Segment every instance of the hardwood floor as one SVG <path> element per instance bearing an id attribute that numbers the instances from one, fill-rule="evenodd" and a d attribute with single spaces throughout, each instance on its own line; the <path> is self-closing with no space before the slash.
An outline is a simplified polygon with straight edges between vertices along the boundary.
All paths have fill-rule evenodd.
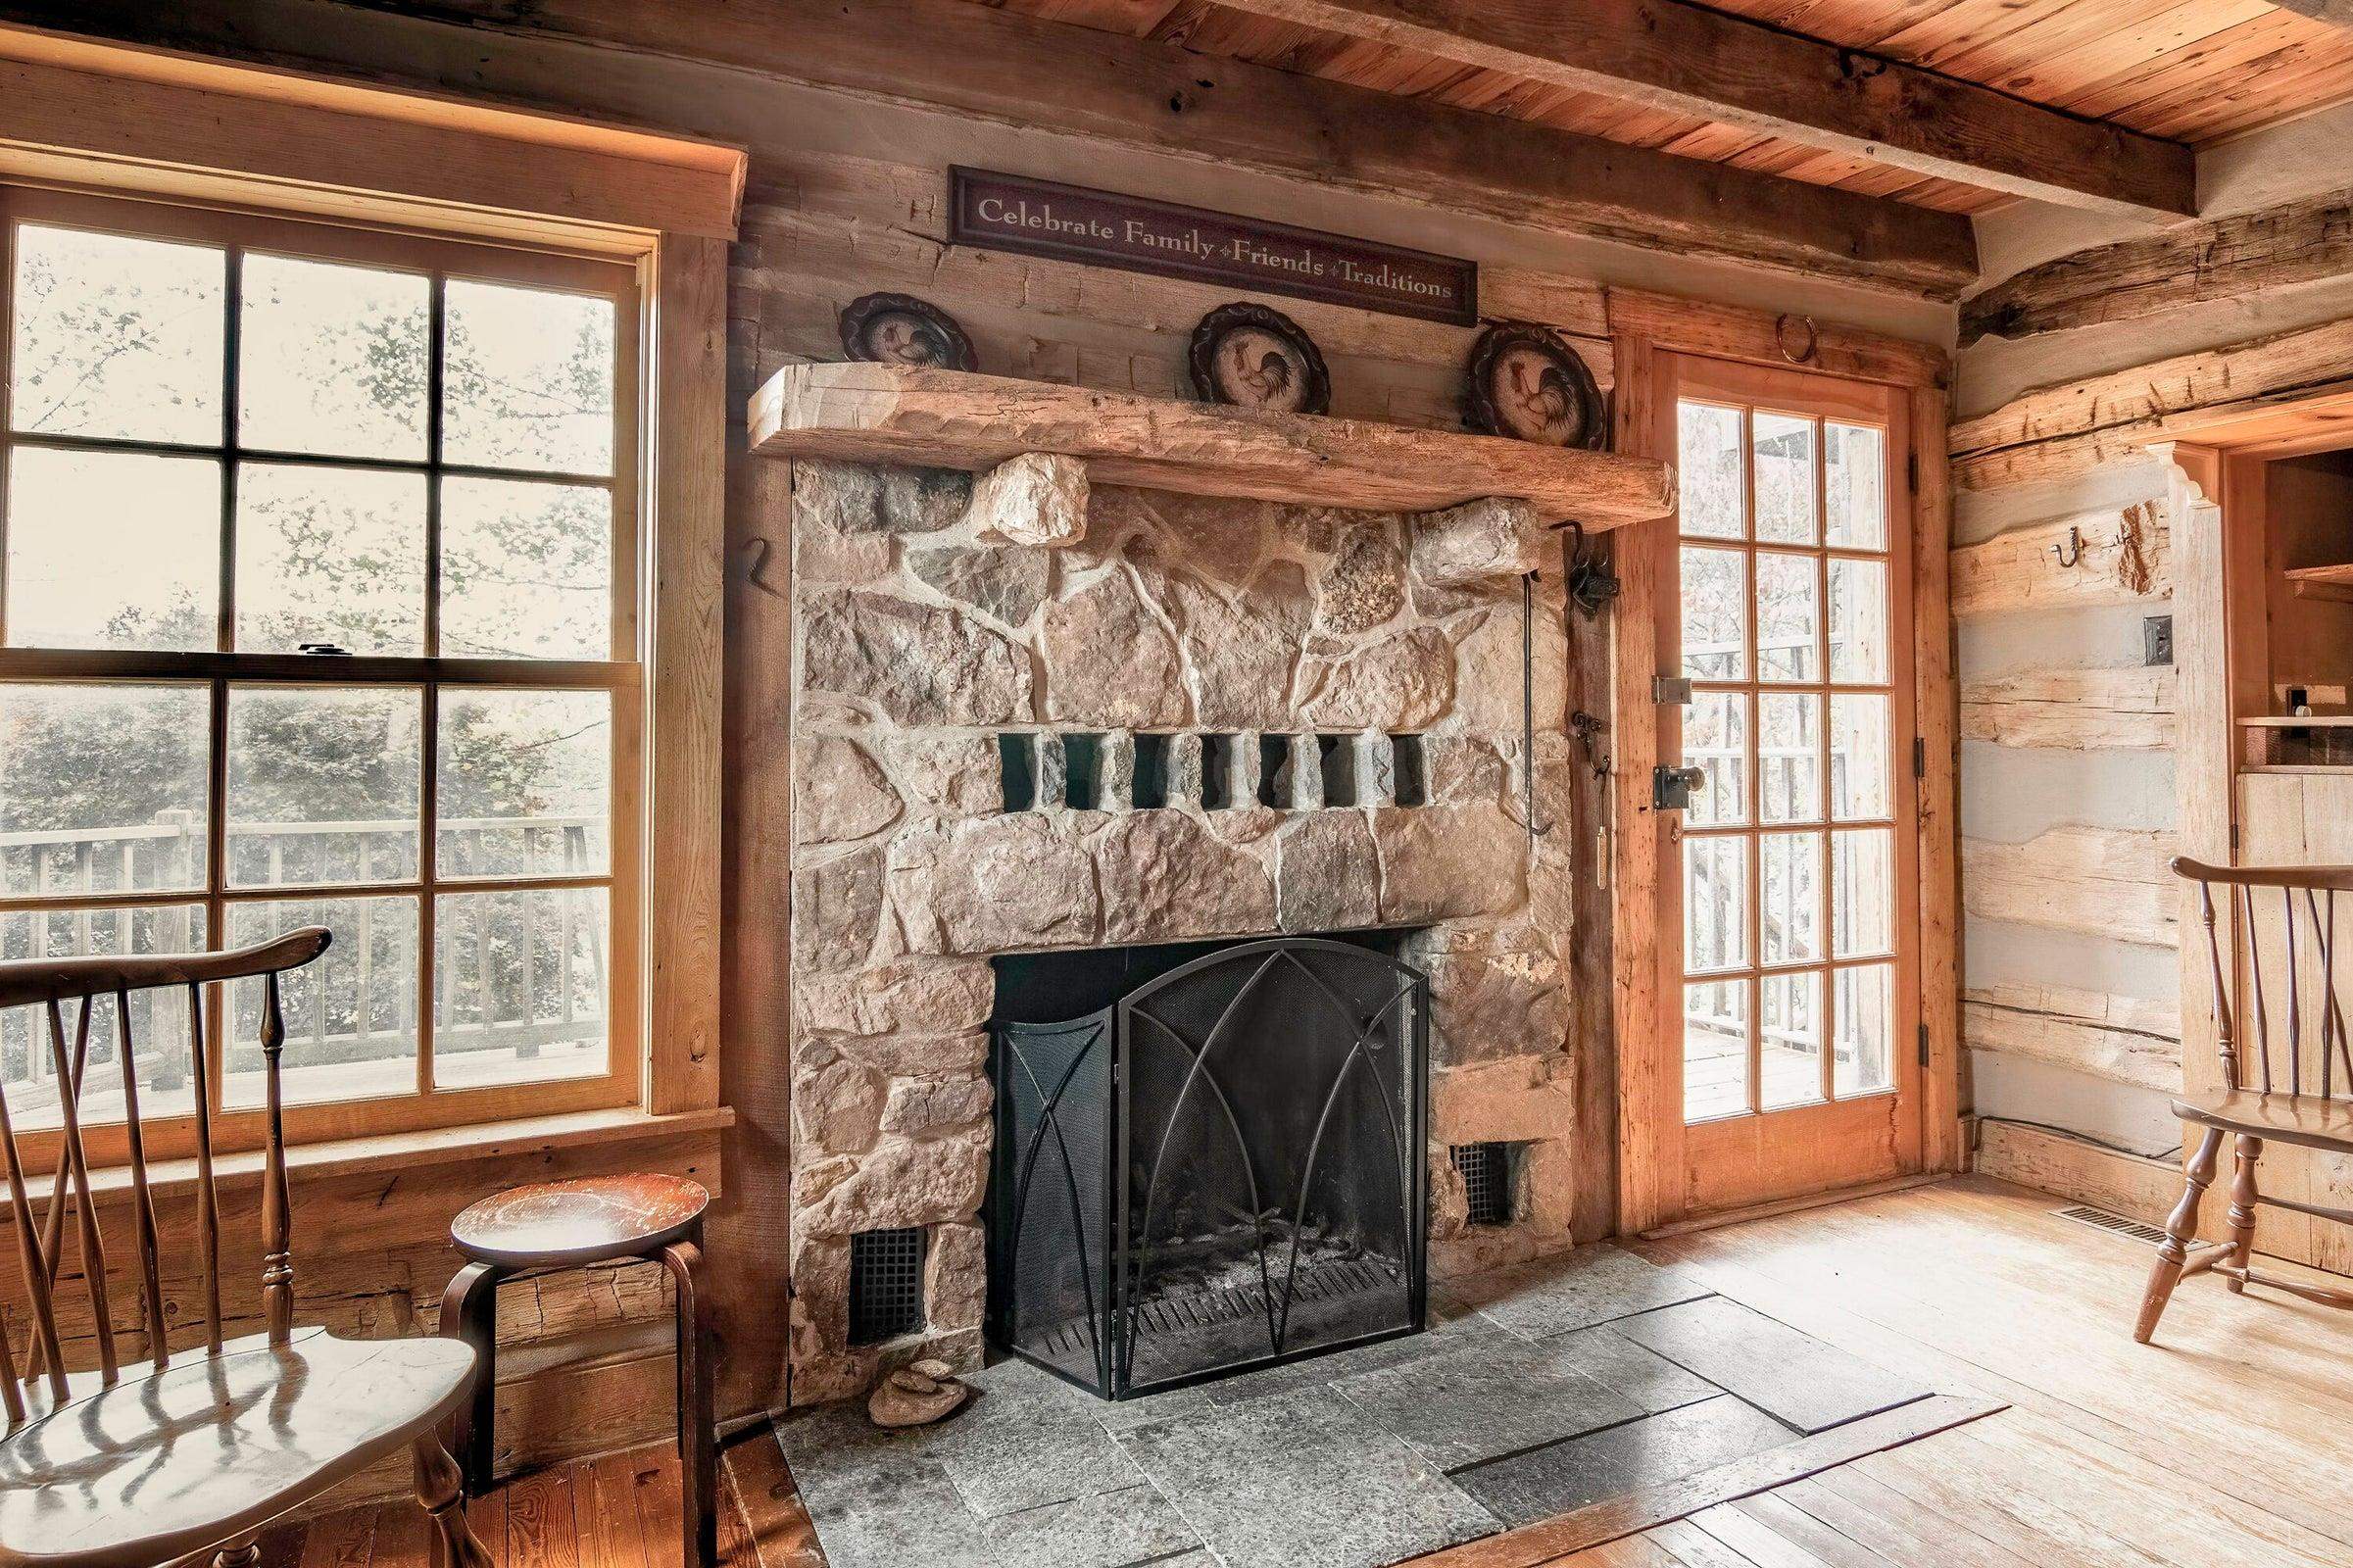
<path id="1" fill-rule="evenodd" d="M 1990 1181 L 1968 1178 L 1633 1246 L 1648 1257 L 1690 1265 L 1726 1294 L 1941 1390 L 2009 1403 L 1995 1415 L 1556 1560 L 1580 1568 L 2331 1568 L 2353 1561 L 2353 1317 L 2269 1293 L 2234 1299 L 2211 1277 L 2181 1287 L 2151 1348 L 2129 1338 L 2149 1250 L 2051 1215 L 2058 1200 Z M 675 1455 L 655 1448 L 541 1471 L 476 1502 L 472 1517 L 502 1568 L 679 1568 Z M 775 1443 L 758 1434 L 730 1446 L 720 1541 L 727 1568 L 821 1568 Z M 393 1503 L 282 1528 L 264 1538 L 266 1568 L 425 1568 L 426 1537 L 415 1509 Z"/>

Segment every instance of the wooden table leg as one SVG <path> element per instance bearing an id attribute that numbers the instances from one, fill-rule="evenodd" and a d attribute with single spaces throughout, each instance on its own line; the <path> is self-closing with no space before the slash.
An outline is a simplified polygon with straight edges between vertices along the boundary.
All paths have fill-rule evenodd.
<path id="1" fill-rule="evenodd" d="M 494 1451 L 496 1288 L 506 1271 L 488 1262 L 472 1262 L 459 1272 L 446 1289 L 441 1305 L 440 1328 L 441 1336 L 463 1340 L 476 1350 L 476 1365 L 471 1393 L 451 1420 L 450 1446 L 463 1475 L 466 1495 L 481 1495 L 492 1488 Z"/>
<path id="2" fill-rule="evenodd" d="M 716 1478 L 714 1382 L 710 1325 L 711 1303 L 698 1287 L 697 1274 L 703 1253 L 694 1241 L 681 1241 L 665 1247 L 662 1257 L 675 1283 L 678 1331 L 678 1411 L 685 1560 L 689 1568 L 713 1568 L 716 1562 Z"/>

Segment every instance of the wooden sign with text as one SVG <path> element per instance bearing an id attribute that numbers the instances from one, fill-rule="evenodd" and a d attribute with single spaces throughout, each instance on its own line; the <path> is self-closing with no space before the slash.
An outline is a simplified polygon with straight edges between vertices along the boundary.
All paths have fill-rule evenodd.
<path id="1" fill-rule="evenodd" d="M 1472 262 L 1134 197 L 962 168 L 951 169 L 951 242 L 1165 275 L 1454 324 L 1477 323 L 1477 268 Z"/>

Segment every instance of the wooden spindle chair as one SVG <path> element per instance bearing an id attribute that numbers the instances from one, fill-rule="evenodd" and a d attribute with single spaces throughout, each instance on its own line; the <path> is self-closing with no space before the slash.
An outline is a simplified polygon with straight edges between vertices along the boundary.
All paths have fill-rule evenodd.
<path id="1" fill-rule="evenodd" d="M 38 959 L 0 963 L 0 1008 L 35 1007 L 33 1050 L 46 1043 L 59 1094 L 58 1156 L 44 1204 L 0 1086 L 0 1156 L 5 1156 L 5 1216 L 19 1251 L 27 1344 L 21 1358 L 0 1322 L 0 1568 L 147 1568 L 212 1549 L 217 1568 L 256 1568 L 259 1527 L 406 1446 L 413 1451 L 417 1496 L 437 1527 L 445 1568 L 489 1568 L 464 1517 L 460 1474 L 436 1430 L 467 1396 L 476 1359 L 470 1347 L 441 1336 L 352 1343 L 294 1325 L 292 1221 L 281 1125 L 282 974 L 319 956 L 330 934 L 314 926 L 240 951 L 161 956 Z M 221 1208 L 206 1086 L 213 1063 L 204 1026 L 203 987 L 257 976 L 264 981 L 261 1032 L 266 1138 L 261 1169 L 259 1299 L 267 1332 L 223 1340 Z M 172 1350 L 156 1196 L 146 1157 L 129 997 L 158 987 L 186 989 L 194 1081 L 193 1227 L 169 1241 L 195 1249 L 203 1312 L 202 1344 Z M 128 1166 L 92 1172 L 80 1113 L 93 1009 L 114 1008 Z M 137 1360 L 126 1359 L 112 1302 L 99 1196 L 127 1191 L 132 1265 L 118 1272 L 137 1287 Z M 70 1213 L 74 1260 L 87 1298 L 97 1367 L 69 1372 L 60 1334 Z M 69 1039 L 67 1007 L 79 1004 Z"/>
<path id="2" fill-rule="evenodd" d="M 2257 1283 L 2331 1306 L 2353 1307 L 2353 1294 L 2254 1272 L 2251 1259 L 2259 1209 L 2270 1205 L 2352 1225 L 2353 1210 L 2267 1197 L 2258 1188 L 2258 1166 L 2267 1141 L 2353 1155 L 2353 1052 L 2336 967 L 2340 894 L 2353 894 L 2353 866 L 2214 866 L 2181 857 L 2171 862 L 2175 873 L 2199 885 L 2223 1084 L 2217 1091 L 2186 1094 L 2172 1102 L 2175 1113 L 2204 1129 L 2185 1162 L 2185 1193 L 2170 1215 L 2134 1330 L 2136 1342 L 2149 1342 L 2176 1285 L 2184 1277 L 2213 1272 L 2236 1295 Z M 2233 1139 L 2234 1167 L 2228 1213 L 2229 1242 L 2191 1254 L 2203 1194 L 2213 1180 L 2225 1135 Z M 2218 898 L 2236 934 L 2227 944 L 2218 926 Z M 2353 903 L 2347 903 L 2344 928 L 2353 936 Z"/>

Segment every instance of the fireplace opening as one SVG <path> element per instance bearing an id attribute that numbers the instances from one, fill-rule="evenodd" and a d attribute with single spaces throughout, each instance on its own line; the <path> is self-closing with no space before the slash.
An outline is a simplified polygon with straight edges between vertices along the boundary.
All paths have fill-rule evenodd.
<path id="1" fill-rule="evenodd" d="M 1000 956 L 993 1053 L 998 1123 L 989 1210 L 991 1342 L 1112 1399 L 1420 1330 L 1425 1317 L 1427 980 L 1399 958 L 1400 932 Z"/>

